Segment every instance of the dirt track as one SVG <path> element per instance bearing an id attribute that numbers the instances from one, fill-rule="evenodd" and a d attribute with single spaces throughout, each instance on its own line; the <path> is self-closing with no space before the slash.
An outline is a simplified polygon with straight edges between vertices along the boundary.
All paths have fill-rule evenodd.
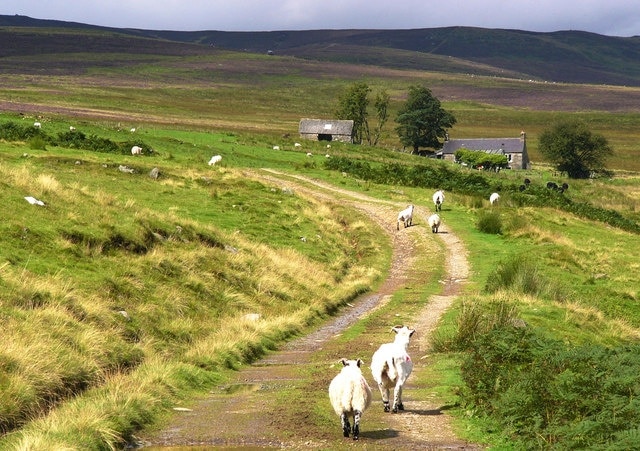
<path id="1" fill-rule="evenodd" d="M 151 437 L 143 437 L 142 442 L 148 450 L 175 449 L 241 448 L 253 448 L 328 449 L 333 447 L 327 439 L 306 435 L 282 433 L 287 430 L 295 432 L 295 425 L 281 424 L 270 409 L 270 401 L 280 387 L 296 383 L 296 366 L 308 364 L 310 355 L 321 348 L 322 344 L 351 325 L 368 312 L 384 302 L 411 277 L 411 271 L 416 254 L 414 234 L 431 235 L 431 230 L 425 226 L 411 227 L 398 234 L 389 219 L 396 215 L 400 205 L 371 198 L 361 194 L 340 189 L 301 177 L 294 178 L 271 171 L 246 174 L 270 183 L 274 183 L 323 198 L 339 197 L 370 217 L 392 238 L 394 249 L 392 267 L 388 278 L 377 292 L 364 296 L 330 322 L 312 334 L 290 342 L 280 351 L 239 372 L 234 387 L 238 390 L 232 397 L 228 393 L 213 393 L 190 410 L 177 414 L 168 428 Z M 397 415 L 387 415 L 388 429 L 381 431 L 369 431 L 363 426 L 359 444 L 371 449 L 482 449 L 457 438 L 450 425 L 450 419 L 435 399 L 413 399 L 410 408 Z M 443 241 L 446 249 L 446 277 L 441 281 L 443 288 L 440 294 L 432 297 L 417 319 L 414 328 L 420 332 L 410 346 L 410 353 L 426 356 L 429 346 L 429 338 L 442 314 L 451 304 L 468 275 L 469 268 L 463 244 L 443 225 L 436 237 Z M 418 208 L 416 220 L 426 225 L 426 216 L 431 213 Z M 422 371 L 423 365 L 415 364 L 414 375 Z M 374 387 L 374 400 L 380 397 Z M 345 441 L 344 447 L 355 445 Z"/>

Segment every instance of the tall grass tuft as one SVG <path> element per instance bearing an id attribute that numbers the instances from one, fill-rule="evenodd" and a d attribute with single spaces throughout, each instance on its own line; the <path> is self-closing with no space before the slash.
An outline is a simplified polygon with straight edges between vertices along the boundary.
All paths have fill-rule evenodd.
<path id="1" fill-rule="evenodd" d="M 476 224 L 478 230 L 484 233 L 497 235 L 502 233 L 502 229 L 503 227 L 501 218 L 499 213 L 495 211 L 480 211 Z"/>
<path id="2" fill-rule="evenodd" d="M 553 287 L 553 285 L 545 276 L 538 266 L 531 259 L 524 255 L 516 255 L 500 263 L 492 273 L 488 277 L 485 286 L 485 292 L 490 293 L 495 293 L 501 290 L 508 290 L 519 293 L 535 296 L 547 296 L 558 297 L 558 289 Z"/>

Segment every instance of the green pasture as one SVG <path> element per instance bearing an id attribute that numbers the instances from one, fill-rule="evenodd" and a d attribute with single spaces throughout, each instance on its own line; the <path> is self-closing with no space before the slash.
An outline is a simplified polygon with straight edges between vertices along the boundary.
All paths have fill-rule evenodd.
<path id="1" fill-rule="evenodd" d="M 586 92 L 605 100 L 624 96 L 623 88 L 555 86 L 496 78 L 397 70 L 378 71 L 349 65 L 339 72 L 329 63 L 217 51 L 193 56 L 108 54 L 102 55 L 72 54 L 11 58 L 8 64 L 41 70 L 1 74 L 0 95 L 11 112 L 0 115 L 0 122 L 41 123 L 43 132 L 53 135 L 75 130 L 120 142 L 139 139 L 148 147 L 142 156 L 47 146 L 43 149 L 26 142 L 0 142 L 0 198 L 5 214 L 0 229 L 0 322 L 7 345 L 0 354 L 0 449 L 105 449 L 121 447 L 138 431 L 159 421 L 173 404 L 197 398 L 242 364 L 253 360 L 332 315 L 342 305 L 379 284 L 387 272 L 391 244 L 369 220 L 336 202 L 322 201 L 276 183 L 261 181 L 251 173 L 265 168 L 312 177 L 340 187 L 430 210 L 433 189 L 379 184 L 325 168 L 326 154 L 383 165 L 393 163 L 405 166 L 446 164 L 403 152 L 389 122 L 380 147 L 300 141 L 297 133 L 300 117 L 331 117 L 341 92 L 355 81 L 365 80 L 373 90 L 386 89 L 391 95 L 390 113 L 393 118 L 411 84 L 423 83 L 444 97 L 451 90 L 487 90 L 497 101 L 453 99 L 442 102 L 459 120 L 449 135 L 455 138 L 517 136 L 524 129 L 534 169 L 477 175 L 500 182 L 520 184 L 525 177 L 539 187 L 550 181 L 569 183 L 568 198 L 613 210 L 637 222 L 640 218 L 637 111 L 609 109 L 580 109 L 579 98 Z M 616 347 L 636 342 L 640 331 L 637 236 L 596 221 L 588 221 L 551 208 L 522 207 L 505 192 L 498 207 L 489 207 L 486 193 L 465 194 L 450 191 L 442 213 L 444 223 L 464 241 L 473 270 L 463 296 L 442 321 L 436 342 L 447 344 L 464 319 L 467 306 L 501 303 L 517 306 L 517 316 L 541 335 L 572 345 L 589 344 Z M 564 180 L 539 157 L 536 137 L 554 121 L 577 116 L 607 138 L 616 152 L 609 164 L 613 179 Z M 396 321 L 398 306 L 407 305 L 407 321 L 437 292 L 442 262 L 441 250 L 426 248 L 420 263 L 426 281 L 396 295 L 389 306 L 352 328 L 323 355 L 372 340 L 370 335 Z M 489 430 L 489 420 L 469 416 L 458 398 L 461 352 L 434 352 L 436 388 L 457 418 L 461 435 L 488 444 L 510 440 Z M 533 267 L 535 288 L 528 292 L 510 286 L 490 294 L 486 288 L 498 268 L 519 260 L 524 258 Z M 499 103 L 515 93 L 552 98 L 558 91 L 568 96 L 550 107 Z M 480 232 L 477 222 L 490 212 L 501 227 L 499 235 Z M 242 319 L 251 312 L 263 317 L 259 324 Z M 25 195 L 44 201 L 45 207 L 27 204 Z M 330 428 L 324 410 L 316 426 Z M 215 167 L 207 164 L 212 155 L 224 157 Z M 292 395 L 284 393 L 279 402 L 288 408 Z M 160 170 L 158 180 L 148 176 L 153 168 Z M 326 374 L 307 375 L 322 382 Z"/>

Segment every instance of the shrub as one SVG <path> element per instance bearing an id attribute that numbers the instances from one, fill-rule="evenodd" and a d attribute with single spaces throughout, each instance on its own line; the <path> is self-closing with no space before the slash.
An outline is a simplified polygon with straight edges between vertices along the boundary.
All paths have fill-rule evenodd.
<path id="1" fill-rule="evenodd" d="M 499 213 L 494 211 L 480 211 L 476 225 L 477 229 L 484 233 L 493 234 L 500 234 L 502 231 L 502 221 Z"/>
<path id="2" fill-rule="evenodd" d="M 488 276 L 485 287 L 485 291 L 489 293 L 494 293 L 502 289 L 510 289 L 524 294 L 539 295 L 545 291 L 545 287 L 547 283 L 541 271 L 537 268 L 536 264 L 525 256 L 521 255 L 517 255 L 504 262 L 499 263 L 495 270 Z"/>

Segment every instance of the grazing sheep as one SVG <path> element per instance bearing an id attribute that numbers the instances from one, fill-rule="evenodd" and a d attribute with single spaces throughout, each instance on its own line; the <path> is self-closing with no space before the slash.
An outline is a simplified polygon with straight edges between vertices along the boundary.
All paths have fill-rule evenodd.
<path id="1" fill-rule="evenodd" d="M 70 132 L 76 131 L 76 128 L 74 126 L 70 126 L 69 128 Z"/>
<path id="2" fill-rule="evenodd" d="M 373 377 L 379 387 L 381 394 L 385 412 L 391 411 L 396 414 L 398 410 L 404 410 L 402 399 L 402 392 L 403 386 L 412 371 L 413 363 L 407 352 L 407 348 L 411 337 L 416 331 L 405 326 L 396 326 L 391 329 L 396 334 L 394 342 L 382 344 L 372 357 L 371 369 Z M 394 387 L 394 399 L 392 409 L 390 409 L 389 396 L 390 387 Z"/>
<path id="3" fill-rule="evenodd" d="M 412 218 L 414 209 L 414 205 L 409 205 L 406 209 L 402 210 L 398 215 L 397 220 L 397 230 L 399 230 L 399 226 L 400 222 L 403 222 L 405 228 L 411 225 L 412 225 Z"/>
<path id="4" fill-rule="evenodd" d="M 314 155 L 310 152 L 309 152 L 305 155 L 308 157 L 312 157 Z"/>
<path id="5" fill-rule="evenodd" d="M 353 432 L 353 440 L 358 440 L 360 431 L 360 420 L 363 413 L 370 405 L 372 398 L 371 390 L 366 380 L 362 374 L 360 367 L 363 362 L 361 359 L 354 360 L 340 359 L 343 366 L 340 372 L 331 382 L 329 388 L 329 396 L 333 409 L 340 418 L 344 437 L 349 437 L 350 433 Z M 350 415 L 353 417 L 353 426 L 352 430 L 349 420 Z"/>
<path id="6" fill-rule="evenodd" d="M 439 215 L 434 213 L 434 214 L 429 217 L 428 219 L 428 223 L 433 233 L 437 233 L 440 225 L 441 225 L 441 219 Z"/>
<path id="7" fill-rule="evenodd" d="M 208 163 L 208 165 L 212 166 L 221 161 L 222 160 L 222 156 L 220 155 L 214 155 L 216 156 L 212 156 Z"/>
<path id="8" fill-rule="evenodd" d="M 136 145 L 131 148 L 131 154 L 134 155 L 141 155 L 143 150 L 142 147 Z"/>
<path id="9" fill-rule="evenodd" d="M 495 192 L 491 194 L 489 200 L 491 205 L 494 205 L 500 199 L 500 195 L 497 193 Z"/>
<path id="10" fill-rule="evenodd" d="M 33 126 L 36 128 L 41 128 L 41 123 L 39 122 L 34 122 Z"/>
<path id="11" fill-rule="evenodd" d="M 132 133 L 134 133 L 136 130 L 136 128 L 131 128 L 130 131 Z"/>
<path id="12" fill-rule="evenodd" d="M 294 147 L 296 148 L 300 148 L 301 146 L 301 144 L 297 142 L 295 144 L 294 142 Z"/>
<path id="13" fill-rule="evenodd" d="M 435 207 L 436 212 L 442 210 L 442 205 L 444 201 L 444 192 L 441 190 L 437 190 L 433 195 L 433 200 Z"/>
<path id="14" fill-rule="evenodd" d="M 551 182 L 551 181 L 547 183 L 546 187 L 549 189 L 557 190 L 558 189 L 558 185 L 554 182 Z"/>
<path id="15" fill-rule="evenodd" d="M 280 150 L 280 146 L 276 145 L 274 145 L 273 148 L 273 150 Z"/>

